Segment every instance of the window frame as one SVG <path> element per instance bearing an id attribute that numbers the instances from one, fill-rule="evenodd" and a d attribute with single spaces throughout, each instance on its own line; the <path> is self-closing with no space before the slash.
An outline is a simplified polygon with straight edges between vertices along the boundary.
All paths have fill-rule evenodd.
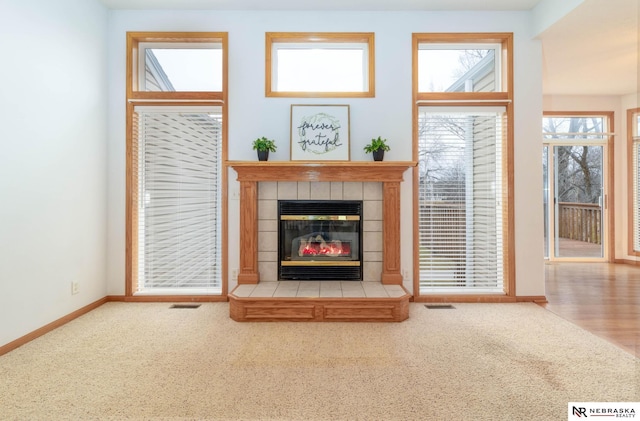
<path id="1" fill-rule="evenodd" d="M 602 186 L 605 193 L 602 207 L 606 210 L 607 217 L 602 219 L 603 232 L 606 230 L 606 246 L 603 244 L 603 254 L 601 261 L 609 262 L 615 254 L 615 217 L 614 164 L 614 126 L 615 120 L 614 112 L 608 111 L 544 111 L 541 122 L 543 124 L 545 118 L 580 118 L 595 117 L 602 118 L 604 132 L 597 132 L 603 136 L 598 139 L 583 139 L 579 142 L 569 139 L 556 139 L 546 136 L 552 133 L 542 132 L 543 147 L 546 145 L 551 148 L 554 146 L 566 146 L 578 144 L 592 144 L 595 146 L 602 146 L 604 155 L 603 160 L 603 179 Z M 553 261 L 572 260 L 566 258 L 556 257 Z M 568 134 L 559 131 L 557 134 Z"/>
<path id="2" fill-rule="evenodd" d="M 132 100 L 213 100 L 224 101 L 227 88 L 228 39 L 227 33 L 217 32 L 127 32 L 127 74 L 126 83 L 127 99 Z M 148 43 L 166 46 L 172 45 L 177 46 L 183 46 L 189 44 L 220 44 L 222 51 L 222 91 L 195 91 L 161 92 L 149 92 L 139 90 L 140 84 L 140 58 Z"/>
<path id="3" fill-rule="evenodd" d="M 228 105 L 228 33 L 224 32 L 127 32 L 126 59 L 126 173 L 125 222 L 125 301 L 152 301 L 175 300 L 206 301 L 226 301 L 228 290 L 228 270 L 227 251 L 228 228 L 225 222 L 228 218 Z M 222 106 L 222 130 L 221 179 L 221 232 L 221 293 L 217 295 L 203 295 L 196 293 L 191 294 L 185 293 L 169 295 L 154 294 L 150 295 L 135 295 L 138 289 L 137 280 L 137 266 L 138 252 L 137 235 L 138 231 L 137 200 L 137 191 L 138 181 L 135 176 L 136 155 L 134 131 L 134 115 L 135 107 L 144 105 L 165 106 Z M 222 50 L 222 92 L 147 92 L 137 91 L 139 44 L 143 42 L 165 43 L 220 43 Z"/>
<path id="4" fill-rule="evenodd" d="M 266 32 L 265 37 L 265 97 L 272 97 L 309 98 L 315 97 L 320 98 L 358 98 L 375 97 L 375 34 L 371 32 L 334 32 Z M 310 49 L 323 44 L 366 44 L 368 48 L 366 61 L 368 69 L 363 69 L 363 74 L 367 75 L 368 79 L 365 85 L 365 90 L 360 92 L 300 91 L 274 91 L 273 80 L 276 70 L 277 60 L 273 53 L 276 44 L 294 44 L 298 46 L 308 44 Z"/>
<path id="5" fill-rule="evenodd" d="M 640 133 L 637 133 L 638 129 L 638 119 L 640 119 L 640 108 L 627 109 L 627 163 L 628 173 L 627 177 L 628 221 L 628 237 L 627 241 L 628 245 L 628 255 L 633 256 L 640 257 L 640 248 L 636 250 L 634 240 L 640 227 L 640 220 L 636 221 L 634 214 L 634 209 L 640 205 L 640 197 L 637 197 L 636 193 L 639 187 L 637 181 L 639 175 L 637 169 L 634 165 L 634 150 L 636 145 L 640 149 Z"/>
<path id="6" fill-rule="evenodd" d="M 486 301 L 503 302 L 514 302 L 516 298 L 515 271 L 515 226 L 513 184 L 514 164 L 514 154 L 513 147 L 514 139 L 513 68 L 513 33 L 412 33 L 412 53 L 413 149 L 413 161 L 419 161 L 419 120 L 420 108 L 426 105 L 441 106 L 505 106 L 507 126 L 502 144 L 502 199 L 503 283 L 503 294 L 485 294 L 466 291 L 456 294 L 420 294 L 420 268 L 419 263 L 420 243 L 418 235 L 414 235 L 414 264 L 413 281 L 415 300 L 424 302 L 435 300 L 477 301 L 479 295 Z M 500 71 L 501 92 L 419 92 L 418 85 L 419 68 L 418 61 L 418 52 L 422 44 L 461 46 L 495 44 L 501 44 Z M 419 205 L 419 171 L 414 171 L 413 183 L 414 205 L 414 232 L 418 231 L 420 214 Z"/>

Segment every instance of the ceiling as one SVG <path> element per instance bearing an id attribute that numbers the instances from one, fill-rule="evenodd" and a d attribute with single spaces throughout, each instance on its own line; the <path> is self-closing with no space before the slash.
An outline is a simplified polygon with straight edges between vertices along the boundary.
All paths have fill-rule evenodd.
<path id="1" fill-rule="evenodd" d="M 570 95 L 623 95 L 638 92 L 639 71 L 638 44 L 640 33 L 638 24 L 640 11 L 637 0 L 583 0 L 581 4 L 539 35 L 543 48 L 543 90 L 545 94 Z M 254 10 L 367 10 L 371 11 L 440 10 L 458 10 L 479 11 L 483 10 L 522 11 L 531 10 L 542 0 L 100 0 L 110 9 L 171 9 Z"/>
<path id="2" fill-rule="evenodd" d="M 623 95 L 637 92 L 640 75 L 639 49 L 640 29 L 638 25 L 640 11 L 637 0 L 583 0 L 585 1 L 537 37 L 542 40 L 543 52 L 543 89 L 545 94 L 586 95 Z"/>

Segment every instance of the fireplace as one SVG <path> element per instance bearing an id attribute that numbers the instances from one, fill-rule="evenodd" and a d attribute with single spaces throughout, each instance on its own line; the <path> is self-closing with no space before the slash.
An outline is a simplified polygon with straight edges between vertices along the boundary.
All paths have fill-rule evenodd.
<path id="1" fill-rule="evenodd" d="M 239 200 L 239 245 L 237 286 L 228 294 L 231 319 L 238 321 L 309 321 L 360 322 L 403 321 L 409 317 L 409 302 L 411 295 L 402 287 L 400 233 L 400 190 L 403 174 L 408 168 L 416 166 L 416 162 L 299 162 L 289 161 L 281 162 L 227 161 L 236 172 L 240 183 Z M 341 281 L 341 297 L 323 293 L 323 287 L 329 283 L 320 282 L 316 291 L 314 282 L 269 282 L 279 280 L 279 262 L 285 261 L 278 257 L 278 233 L 281 223 L 278 216 L 278 204 L 279 200 L 300 201 L 308 200 L 321 201 L 328 200 L 362 201 L 362 241 L 356 254 L 349 244 L 348 254 L 362 256 L 361 264 L 363 282 Z M 364 296 L 350 294 L 350 286 L 363 288 Z M 311 227 L 305 234 L 323 231 Z M 280 287 L 286 287 L 282 294 L 277 294 Z M 290 286 L 295 290 L 295 296 L 290 295 Z M 308 214 L 295 211 L 293 215 Z M 368 297 L 367 290 L 374 293 Z M 296 250 L 292 242 L 290 248 Z"/>
<path id="2" fill-rule="evenodd" d="M 362 256 L 362 201 L 334 200 L 279 200 L 278 205 L 278 278 L 282 280 L 353 280 L 358 281 L 363 279 Z"/>
<path id="3" fill-rule="evenodd" d="M 402 285 L 400 242 L 400 190 L 404 172 L 408 169 L 416 166 L 416 162 L 381 162 L 375 163 L 362 161 L 338 162 L 302 162 L 286 161 L 282 162 L 228 161 L 227 164 L 237 172 L 237 179 L 240 183 L 239 199 L 239 242 L 241 249 L 239 256 L 237 281 L 239 285 L 260 283 L 261 277 L 259 269 L 258 184 L 274 182 L 296 182 L 316 187 L 329 184 L 333 187 L 334 182 L 364 183 L 369 184 L 380 183 L 382 188 L 379 204 L 373 209 L 380 212 L 379 216 L 381 237 L 378 256 L 373 256 L 380 265 L 380 276 L 370 280 L 380 280 L 383 285 Z M 277 238 L 274 238 L 275 249 L 261 251 L 266 259 L 272 251 L 273 255 L 273 281 L 278 279 L 278 267 Z M 277 203 L 273 205 L 273 237 L 277 237 L 278 224 L 277 217 Z M 364 250 L 364 260 L 368 262 L 366 254 L 373 255 L 372 251 Z M 368 265 L 364 269 L 363 281 L 367 280 Z M 368 221 L 364 221 L 364 227 L 366 235 Z M 367 208 L 366 194 L 364 195 L 365 212 Z M 324 195 L 331 199 L 333 195 L 332 189 L 330 194 Z M 318 201 L 326 198 L 317 196 Z M 349 200 L 359 200 L 357 197 Z"/>

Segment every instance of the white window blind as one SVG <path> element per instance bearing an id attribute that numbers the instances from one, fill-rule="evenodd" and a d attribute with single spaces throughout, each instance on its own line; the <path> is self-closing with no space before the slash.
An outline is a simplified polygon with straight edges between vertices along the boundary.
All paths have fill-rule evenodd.
<path id="1" fill-rule="evenodd" d="M 640 114 L 633 114 L 632 130 L 633 135 L 632 156 L 633 186 L 633 245 L 634 251 L 640 251 Z"/>
<path id="2" fill-rule="evenodd" d="M 136 107 L 134 115 L 134 126 L 137 137 L 134 141 L 135 178 L 138 182 L 137 201 L 138 248 L 137 255 L 138 292 L 165 292 L 169 289 L 176 293 L 185 292 L 221 293 L 221 231 L 220 216 L 221 194 L 221 110 L 217 107 L 150 107 Z"/>
<path id="3" fill-rule="evenodd" d="M 446 107 L 442 108 L 421 107 L 419 117 L 419 257 L 420 292 L 441 291 L 503 292 L 504 266 L 503 233 L 503 168 L 502 147 L 506 124 L 506 114 L 501 107 Z"/>

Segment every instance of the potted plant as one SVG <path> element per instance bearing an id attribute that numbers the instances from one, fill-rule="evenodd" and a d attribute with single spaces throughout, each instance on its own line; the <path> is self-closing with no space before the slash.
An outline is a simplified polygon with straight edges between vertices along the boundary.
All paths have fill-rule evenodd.
<path id="1" fill-rule="evenodd" d="M 263 137 L 254 140 L 253 145 L 253 149 L 257 151 L 259 161 L 267 161 L 268 159 L 269 152 L 275 152 L 277 147 L 274 140 L 270 140 L 263 136 Z"/>
<path id="2" fill-rule="evenodd" d="M 364 147 L 365 153 L 372 153 L 374 161 L 382 161 L 384 157 L 384 152 L 390 150 L 390 146 L 386 144 L 387 139 L 382 139 L 379 135 L 378 138 L 373 138 L 369 144 Z"/>

